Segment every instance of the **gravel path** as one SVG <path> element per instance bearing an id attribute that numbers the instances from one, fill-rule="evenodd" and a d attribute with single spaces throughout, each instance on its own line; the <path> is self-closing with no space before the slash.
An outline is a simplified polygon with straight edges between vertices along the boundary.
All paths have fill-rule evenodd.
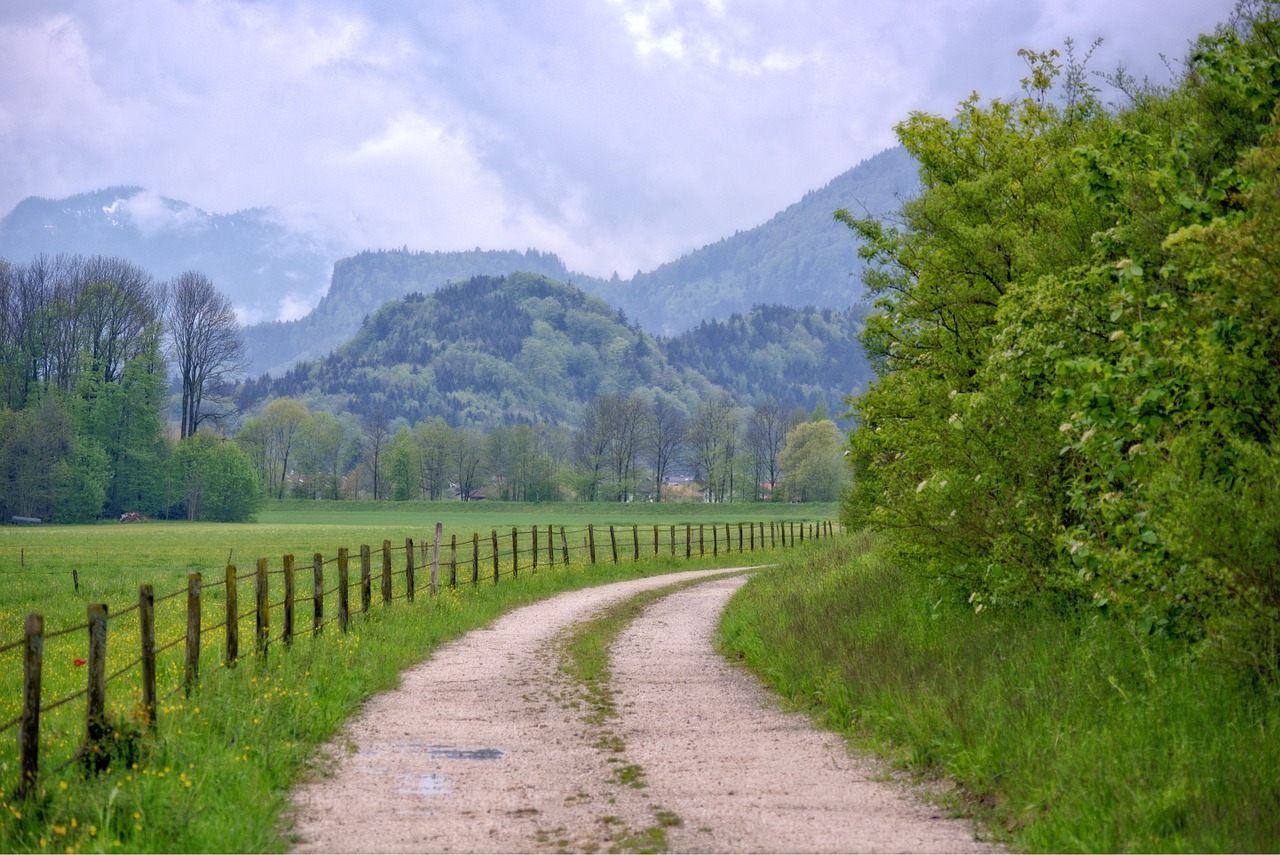
<path id="1" fill-rule="evenodd" d="M 724 662 L 710 647 L 716 619 L 743 576 L 726 578 L 719 570 L 676 573 L 567 593 L 514 611 L 487 628 L 440 648 L 432 658 L 404 674 L 400 689 L 375 697 L 327 750 L 329 769 L 294 792 L 292 819 L 299 852 L 503 852 L 628 850 L 663 840 L 674 851 L 989 851 L 962 821 L 943 819 L 897 784 L 883 782 L 874 764 L 850 758 L 838 737 L 815 731 L 803 715 L 781 713 L 752 676 Z M 558 668 L 565 631 L 611 605 L 643 591 L 697 579 L 711 580 L 671 594 L 650 607 L 620 637 L 611 659 L 618 717 L 603 724 L 585 724 L 582 693 Z M 630 786 L 640 774 L 646 786 Z"/>

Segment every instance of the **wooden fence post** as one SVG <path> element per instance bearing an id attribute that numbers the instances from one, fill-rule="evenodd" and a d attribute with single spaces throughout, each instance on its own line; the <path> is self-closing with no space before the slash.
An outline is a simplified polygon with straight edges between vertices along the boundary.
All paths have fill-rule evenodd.
<path id="1" fill-rule="evenodd" d="M 495 585 L 499 580 L 499 546 L 498 535 L 496 529 L 491 529 L 492 556 L 493 572 L 493 579 Z"/>
<path id="2" fill-rule="evenodd" d="M 457 582 L 457 536 L 455 532 L 451 537 L 450 566 L 450 588 L 456 588 Z"/>
<path id="3" fill-rule="evenodd" d="M 108 608 L 106 604 L 94 603 L 87 607 L 89 645 L 87 667 L 87 678 L 86 753 L 97 755 L 108 730 L 106 719 L 106 683 L 107 627 Z M 95 772 L 104 769 L 108 758 L 100 758 L 91 764 Z"/>
<path id="4" fill-rule="evenodd" d="M 511 533 L 511 544 L 513 565 L 512 578 L 518 578 L 519 564 L 518 537 L 517 528 L 512 526 Z"/>
<path id="5" fill-rule="evenodd" d="M 731 554 L 732 552 L 732 540 L 730 524 L 726 522 L 725 524 L 726 542 L 726 555 Z"/>
<path id="6" fill-rule="evenodd" d="M 699 549 L 699 557 L 705 557 L 705 528 L 704 524 L 699 524 L 699 535 L 698 539 Z"/>
<path id="7" fill-rule="evenodd" d="M 338 620 L 340 629 L 344 634 L 348 631 L 349 623 L 349 553 L 347 547 L 340 547 L 338 553 L 338 572 L 339 576 L 338 593 Z"/>
<path id="8" fill-rule="evenodd" d="M 676 527 L 674 524 L 670 526 L 670 553 L 673 558 L 676 554 Z"/>
<path id="9" fill-rule="evenodd" d="M 479 569 L 479 546 L 478 533 L 473 533 L 472 546 L 472 580 L 473 586 L 478 584 Z"/>
<path id="10" fill-rule="evenodd" d="M 142 687 L 142 713 L 145 717 L 144 727 L 153 734 L 157 727 L 156 713 L 157 709 L 154 598 L 153 586 L 145 584 L 139 588 L 139 621 Z"/>
<path id="11" fill-rule="evenodd" d="M 406 598 L 409 603 L 414 602 L 415 586 L 415 569 L 414 546 L 412 538 L 407 538 L 405 542 L 406 560 Z"/>
<path id="12" fill-rule="evenodd" d="M 588 524 L 587 530 L 588 536 L 589 552 L 590 562 L 593 566 L 596 562 L 596 554 L 593 524 Z"/>
<path id="13" fill-rule="evenodd" d="M 367 613 L 371 608 L 371 549 L 367 544 L 360 547 L 360 557 L 361 613 Z"/>
<path id="14" fill-rule="evenodd" d="M 391 547 L 389 539 L 384 539 L 382 547 L 381 590 L 382 602 L 384 606 L 389 605 L 392 598 L 392 579 L 391 556 Z"/>
<path id="15" fill-rule="evenodd" d="M 613 563 L 618 564 L 618 555 L 616 535 L 614 526 L 610 524 L 609 531 L 610 539 Z"/>
<path id="16" fill-rule="evenodd" d="M 563 562 L 566 566 L 570 563 L 565 526 L 560 526 L 560 534 Z"/>
<path id="17" fill-rule="evenodd" d="M 653 526 L 654 546 L 653 552 L 655 557 L 659 554 L 659 528 L 656 524 Z"/>
<path id="18" fill-rule="evenodd" d="M 770 521 L 769 526 L 769 534 L 770 548 L 775 548 L 777 544 L 776 541 L 776 525 L 775 521 Z"/>
<path id="19" fill-rule="evenodd" d="M 750 522 L 750 551 L 754 552 L 755 550 L 756 537 L 755 534 L 756 530 L 756 526 L 755 522 Z"/>
<path id="20" fill-rule="evenodd" d="M 713 556 L 718 556 L 718 525 L 712 525 L 713 545 Z"/>
<path id="21" fill-rule="evenodd" d="M 553 536 L 553 526 L 548 523 L 547 538 L 547 551 L 548 565 L 554 568 L 555 562 L 555 552 Z"/>
<path id="22" fill-rule="evenodd" d="M 323 620 L 324 591 L 323 566 L 323 558 L 319 552 L 313 554 L 313 635 L 320 635 Z"/>
<path id="23" fill-rule="evenodd" d="M 691 524 L 686 524 L 685 553 L 686 560 L 692 557 L 692 529 Z"/>
<path id="24" fill-rule="evenodd" d="M 531 527 L 531 534 L 532 544 L 531 548 L 532 564 L 532 573 L 536 574 L 538 569 L 539 546 L 538 539 L 538 529 L 536 525 Z"/>
<path id="25" fill-rule="evenodd" d="M 224 665 L 228 668 L 234 667 L 238 659 L 239 629 L 237 570 L 235 565 L 227 564 L 225 572 L 225 585 L 226 589 L 225 606 L 226 617 L 225 626 L 225 656 Z"/>
<path id="26" fill-rule="evenodd" d="M 266 656 L 269 639 L 269 627 L 270 623 L 269 608 L 268 563 L 266 558 L 259 558 L 257 562 L 256 589 L 256 637 L 255 642 L 257 655 Z"/>
<path id="27" fill-rule="evenodd" d="M 442 532 L 442 523 L 437 522 L 434 531 L 432 553 L 431 580 L 431 594 L 436 596 L 438 589 L 440 543 Z"/>
<path id="28" fill-rule="evenodd" d="M 188 579 L 187 614 L 187 629 L 185 649 L 184 695 L 189 697 L 192 689 L 198 681 L 200 650 L 201 610 L 201 573 L 191 573 Z"/>
<path id="29" fill-rule="evenodd" d="M 633 538 L 633 561 L 640 561 L 640 550 L 638 538 L 638 525 L 633 524 L 632 528 Z"/>
<path id="30" fill-rule="evenodd" d="M 35 790 L 38 779 L 40 702 L 44 638 L 44 624 L 42 615 L 31 613 L 26 616 L 25 627 L 23 693 L 23 709 L 18 731 L 20 758 L 20 777 L 15 796 L 22 801 Z"/>
<path id="31" fill-rule="evenodd" d="M 294 633 L 295 568 L 295 559 L 293 554 L 283 556 L 284 584 L 284 595 L 282 625 L 282 640 L 285 646 L 291 646 Z"/>

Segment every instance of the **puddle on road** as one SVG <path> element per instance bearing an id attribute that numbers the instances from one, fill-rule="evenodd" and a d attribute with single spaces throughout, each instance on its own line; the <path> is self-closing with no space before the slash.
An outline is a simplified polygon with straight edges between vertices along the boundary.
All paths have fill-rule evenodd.
<path id="1" fill-rule="evenodd" d="M 434 745 L 429 747 L 429 754 L 432 759 L 488 760 L 498 759 L 504 756 L 504 752 L 495 748 L 460 749 L 449 746 Z"/>
<path id="2" fill-rule="evenodd" d="M 428 796 L 447 795 L 450 791 L 445 776 L 438 774 L 424 774 L 413 776 L 406 776 L 402 779 L 405 784 L 396 791 L 403 794 Z"/>

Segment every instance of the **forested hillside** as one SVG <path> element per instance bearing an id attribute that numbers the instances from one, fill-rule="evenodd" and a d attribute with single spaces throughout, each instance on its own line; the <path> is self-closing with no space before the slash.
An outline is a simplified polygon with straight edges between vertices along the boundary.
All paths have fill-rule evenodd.
<path id="1" fill-rule="evenodd" d="M 722 322 L 704 322 L 684 335 L 660 340 L 629 324 L 620 312 L 574 287 L 526 272 L 502 277 L 480 277 L 388 303 L 369 317 L 354 339 L 325 358 L 300 363 L 279 378 L 264 377 L 245 383 L 240 400 L 245 407 L 279 395 L 301 398 L 313 406 L 365 416 L 376 413 L 413 422 L 437 416 L 451 424 L 489 428 L 519 422 L 576 426 L 582 406 L 604 395 L 658 390 L 674 397 L 689 413 L 708 391 L 726 391 L 743 407 L 773 401 L 791 410 L 842 412 L 844 398 L 865 388 L 872 376 L 857 336 L 862 328 L 862 311 L 764 306 Z"/>
<path id="2" fill-rule="evenodd" d="M 687 332 L 658 342 L 672 364 L 695 370 L 745 404 L 755 404 L 770 398 L 793 410 L 813 411 L 822 405 L 836 418 L 844 411 L 844 399 L 864 391 L 874 378 L 859 338 L 868 306 L 861 305 L 839 310 L 768 305 L 756 307 L 746 314 L 735 314 L 724 321 L 703 322 Z"/>
<path id="3" fill-rule="evenodd" d="M 573 287 L 527 272 L 501 277 L 482 276 L 388 303 L 368 318 L 351 341 L 324 359 L 300 363 L 278 379 L 264 378 L 246 383 L 241 400 L 247 405 L 269 397 L 296 396 L 313 405 L 365 416 L 380 412 L 389 419 L 400 417 L 412 422 L 438 416 L 451 424 L 484 427 L 519 422 L 575 424 L 584 403 L 602 395 L 652 389 L 675 397 L 688 411 L 711 386 L 700 374 L 671 365 L 652 337 L 627 323 L 617 310 Z"/>
<path id="4" fill-rule="evenodd" d="M 365 319 L 385 303 L 416 293 L 426 295 L 452 282 L 465 281 L 475 276 L 501 276 L 520 271 L 544 276 L 560 282 L 584 283 L 589 278 L 570 273 L 557 255 L 530 250 L 525 252 L 475 250 L 459 252 L 368 251 L 337 261 L 329 290 L 312 312 L 295 321 L 258 324 L 245 329 L 252 375 L 268 372 L 278 376 L 300 360 L 323 358 L 354 335 Z M 595 288 L 584 287 L 588 291 L 598 290 L 600 283 L 595 279 Z"/>

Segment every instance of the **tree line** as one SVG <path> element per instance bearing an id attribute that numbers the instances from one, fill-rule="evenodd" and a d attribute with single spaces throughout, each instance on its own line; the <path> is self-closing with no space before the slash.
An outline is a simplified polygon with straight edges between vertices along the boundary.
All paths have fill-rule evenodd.
<path id="1" fill-rule="evenodd" d="M 1122 102 L 1105 105 L 1085 53 L 1023 51 L 1029 71 L 1018 99 L 963 102 L 952 118 L 915 113 L 897 128 L 898 137 L 919 164 L 923 192 L 903 206 L 897 226 L 839 213 L 861 238 L 874 268 L 866 277 L 880 312 L 868 320 L 864 339 L 881 380 L 852 403 L 859 425 L 848 443 L 856 481 L 844 513 L 846 525 L 884 530 L 905 565 L 925 569 L 976 610 L 1033 608 L 1129 622 L 1138 638 L 1152 632 L 1186 640 L 1196 650 L 1276 679 L 1280 672 L 1280 358 L 1280 307 L 1275 277 L 1280 259 L 1280 3 L 1249 0 L 1215 34 L 1199 38 L 1178 80 L 1166 87 L 1135 80 L 1122 70 L 1102 78 Z"/>
<path id="2" fill-rule="evenodd" d="M 25 266 L 0 261 L 0 515 L 77 522 L 129 512 L 232 519 L 252 511 L 257 493 L 250 469 L 236 448 L 214 447 L 196 431 L 203 425 L 220 423 L 234 414 L 230 394 L 236 374 L 242 369 L 243 339 L 230 302 L 202 273 L 188 272 L 167 281 L 156 281 L 147 271 L 121 259 L 101 256 L 41 255 Z M 168 398 L 167 361 L 174 363 L 181 414 L 177 438 L 170 438 L 165 412 Z M 201 468 L 192 461 L 213 457 Z"/>
<path id="3" fill-rule="evenodd" d="M 820 409 L 811 415 L 787 409 L 775 401 L 742 408 L 725 392 L 701 401 L 690 414 L 672 396 L 610 393 L 588 402 L 577 427 L 522 423 L 501 425 L 488 429 L 450 425 L 439 416 L 411 423 L 376 412 L 365 416 L 311 409 L 298 398 L 275 398 L 243 423 L 233 439 L 252 463 L 262 495 L 275 498 L 404 500 L 629 501 L 699 500 L 704 501 L 834 501 L 847 483 L 840 430 Z M 670 485 L 678 474 L 683 482 L 678 489 Z"/>

